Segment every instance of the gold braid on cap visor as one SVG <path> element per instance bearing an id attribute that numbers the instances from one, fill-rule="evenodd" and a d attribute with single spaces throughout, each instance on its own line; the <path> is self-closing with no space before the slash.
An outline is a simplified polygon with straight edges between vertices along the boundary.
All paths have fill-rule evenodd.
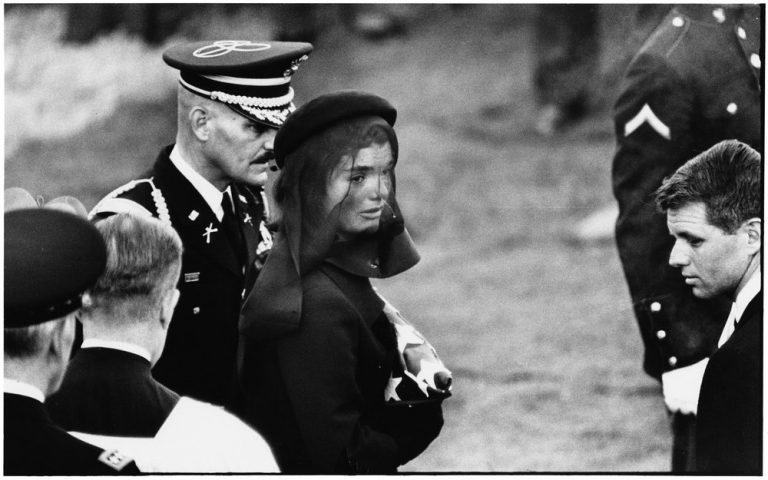
<path id="1" fill-rule="evenodd" d="M 297 109 L 292 102 L 294 96 L 294 91 L 292 87 L 288 87 L 288 93 L 282 96 L 271 98 L 251 97 L 239 95 L 233 95 L 218 91 L 208 91 L 194 86 L 187 82 L 183 78 L 179 78 L 179 82 L 187 88 L 204 96 L 208 96 L 212 100 L 237 105 L 257 118 L 261 120 L 269 121 L 273 123 L 282 124 L 290 113 Z"/>

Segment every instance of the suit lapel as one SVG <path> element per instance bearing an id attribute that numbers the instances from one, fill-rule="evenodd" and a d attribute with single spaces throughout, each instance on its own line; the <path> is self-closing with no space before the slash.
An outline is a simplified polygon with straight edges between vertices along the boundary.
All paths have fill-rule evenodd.
<path id="1" fill-rule="evenodd" d="M 760 291 L 750 302 L 741 317 L 738 323 L 736 323 L 734 331 L 743 328 L 744 324 L 748 323 L 755 318 L 762 320 L 762 291 Z"/>
<path id="2" fill-rule="evenodd" d="M 198 192 L 176 168 L 170 161 L 168 155 L 170 151 L 170 147 L 161 153 L 154 167 L 154 175 L 156 184 L 162 191 L 168 205 L 172 224 L 184 241 L 184 247 L 188 250 L 193 250 L 209 258 L 214 262 L 237 276 L 242 275 L 242 267 L 239 263 L 233 247 L 228 240 L 220 223 L 209 206 Z"/>

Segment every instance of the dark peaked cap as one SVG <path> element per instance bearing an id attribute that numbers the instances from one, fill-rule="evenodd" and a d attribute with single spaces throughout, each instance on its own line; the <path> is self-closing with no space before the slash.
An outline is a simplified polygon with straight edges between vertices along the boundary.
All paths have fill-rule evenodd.
<path id="1" fill-rule="evenodd" d="M 333 93 L 322 95 L 303 105 L 293 113 L 278 131 L 274 141 L 274 151 L 276 163 L 280 169 L 284 165 L 285 157 L 298 147 L 304 141 L 311 136 L 342 120 L 369 115 L 382 117 L 391 127 L 396 122 L 397 110 L 385 99 L 376 95 L 359 91 L 341 91 Z"/>
<path id="2" fill-rule="evenodd" d="M 172 47 L 164 52 L 163 59 L 170 66 L 180 70 L 180 83 L 188 90 L 196 94 L 225 104 L 240 114 L 254 121 L 278 128 L 295 108 L 292 102 L 294 94 L 290 84 L 291 77 L 313 49 L 312 44 L 300 42 L 280 42 L 237 40 L 214 40 L 183 44 Z"/>
<path id="3" fill-rule="evenodd" d="M 5 328 L 27 327 L 64 316 L 81 307 L 81 294 L 94 284 L 106 266 L 106 246 L 100 233 L 90 222 L 73 214 L 57 210 L 38 208 L 27 208 L 5 212 L 5 227 L 4 246 L 5 250 L 4 305 Z"/>

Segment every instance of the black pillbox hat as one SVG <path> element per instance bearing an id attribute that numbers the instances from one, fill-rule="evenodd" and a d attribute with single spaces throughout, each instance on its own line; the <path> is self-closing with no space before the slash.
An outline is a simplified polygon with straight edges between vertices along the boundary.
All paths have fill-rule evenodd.
<path id="1" fill-rule="evenodd" d="M 274 141 L 274 153 L 277 166 L 281 169 L 284 164 L 285 157 L 298 147 L 302 142 L 314 134 L 342 120 L 369 115 L 378 116 L 384 119 L 390 126 L 394 126 L 397 115 L 396 109 L 385 99 L 376 95 L 359 91 L 341 91 L 333 93 L 322 95 L 303 105 L 290 115 L 278 131 Z"/>
<path id="2" fill-rule="evenodd" d="M 179 83 L 193 93 L 225 104 L 245 117 L 262 124 L 277 128 L 295 108 L 292 102 L 294 93 L 290 85 L 291 77 L 313 49 L 312 44 L 301 42 L 281 42 L 238 40 L 213 40 L 176 45 L 163 52 L 163 59 L 170 66 L 180 71 Z"/>
<path id="3" fill-rule="evenodd" d="M 94 284 L 106 266 L 106 246 L 100 233 L 90 222 L 74 214 L 53 209 L 35 208 L 25 208 L 6 212 L 4 243 L 5 252 L 4 303 L 5 328 L 27 327 L 67 315 L 80 307 L 82 293 Z"/>

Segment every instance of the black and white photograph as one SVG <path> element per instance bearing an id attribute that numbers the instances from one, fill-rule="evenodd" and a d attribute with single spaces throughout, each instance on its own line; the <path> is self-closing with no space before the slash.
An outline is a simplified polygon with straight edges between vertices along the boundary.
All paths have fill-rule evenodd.
<path id="1" fill-rule="evenodd" d="M 149 475 L 303 475 L 486 474 L 763 475 L 763 331 L 762 260 L 765 4 L 407 3 L 74 3 L 4 3 L 4 402 L 2 474 L 12 476 Z"/>

